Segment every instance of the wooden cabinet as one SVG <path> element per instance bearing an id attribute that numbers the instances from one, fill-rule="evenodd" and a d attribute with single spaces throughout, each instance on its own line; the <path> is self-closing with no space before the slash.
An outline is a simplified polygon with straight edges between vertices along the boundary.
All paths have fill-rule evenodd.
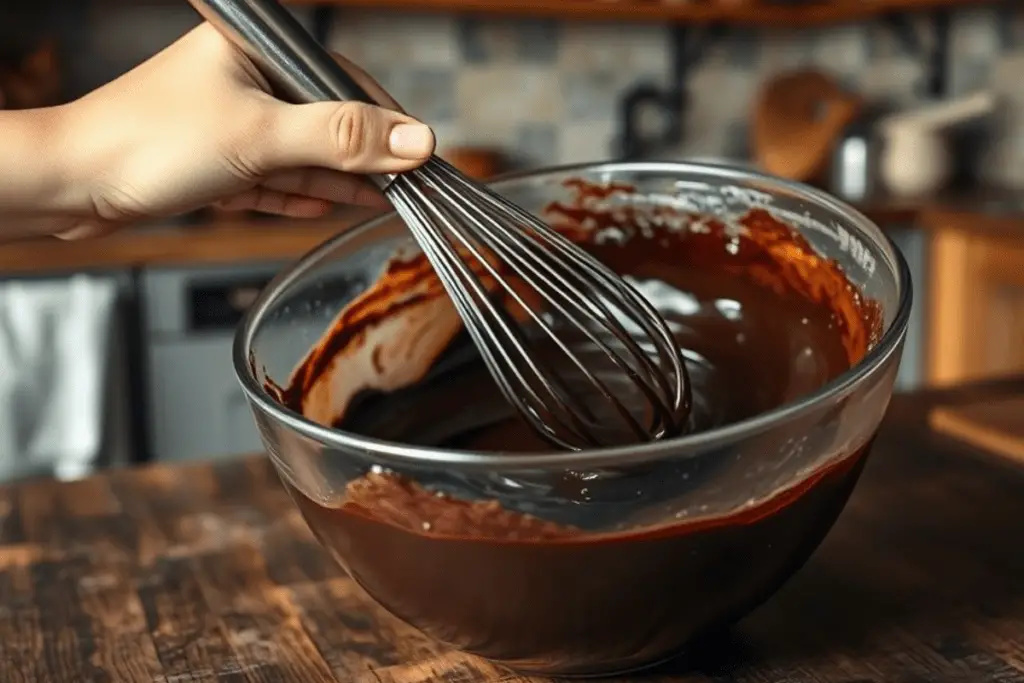
<path id="1" fill-rule="evenodd" d="M 932 232 L 928 261 L 927 296 L 926 374 L 929 384 L 944 385 L 1010 374 L 1024 374 L 1024 216 L 1016 220 L 976 219 L 976 225 L 958 225 L 954 219 L 939 220 Z"/>

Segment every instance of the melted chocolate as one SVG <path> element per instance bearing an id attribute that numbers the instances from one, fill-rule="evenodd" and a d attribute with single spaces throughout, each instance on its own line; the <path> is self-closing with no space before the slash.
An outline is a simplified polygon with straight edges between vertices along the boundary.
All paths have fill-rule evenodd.
<path id="1" fill-rule="evenodd" d="M 771 594 L 812 552 L 841 510 L 863 464 L 864 447 L 773 498 L 729 515 L 668 523 L 626 518 L 614 503 L 621 483 L 595 483 L 583 473 L 567 472 L 551 488 L 552 497 L 584 504 L 543 519 L 490 502 L 456 500 L 394 473 L 374 472 L 352 480 L 338 508 L 321 507 L 296 489 L 293 495 L 313 531 L 363 587 L 388 610 L 439 639 L 460 648 L 528 670 L 565 673 L 604 673 L 639 667 L 666 658 L 704 630 L 731 622 Z M 592 201 L 632 191 L 628 186 L 595 187 L 576 182 L 576 202 L 549 206 L 548 214 L 559 229 L 638 286 L 669 321 L 686 356 L 694 398 L 687 431 L 705 431 L 769 411 L 815 391 L 862 359 L 881 334 L 879 306 L 862 298 L 835 263 L 819 256 L 804 239 L 763 211 L 750 211 L 738 232 L 709 217 L 674 215 L 670 209 L 594 209 Z M 377 284 L 346 308 L 283 389 L 267 386 L 286 406 L 319 421 L 377 437 L 446 448 L 529 453 L 550 448 L 510 411 L 469 345 L 437 279 L 422 258 L 393 262 Z M 420 333 L 416 354 L 394 337 L 371 334 L 379 325 L 419 307 L 424 311 L 408 334 Z M 644 473 L 644 497 L 669 499 L 681 485 L 668 464 Z M 362 354 L 366 381 L 345 379 Z M 388 369 L 405 362 L 401 373 Z"/>
<path id="2" fill-rule="evenodd" d="M 733 622 L 767 599 L 813 552 L 840 513 L 863 465 L 867 447 L 763 505 L 733 515 L 636 531 L 588 535 L 580 529 L 505 510 L 496 502 L 467 502 L 440 496 L 393 474 L 370 474 L 351 483 L 343 506 L 334 510 L 317 504 L 293 488 L 292 495 L 312 531 L 359 585 L 388 611 L 444 643 L 527 672 L 562 675 L 623 673 L 676 656 L 690 640 Z"/>

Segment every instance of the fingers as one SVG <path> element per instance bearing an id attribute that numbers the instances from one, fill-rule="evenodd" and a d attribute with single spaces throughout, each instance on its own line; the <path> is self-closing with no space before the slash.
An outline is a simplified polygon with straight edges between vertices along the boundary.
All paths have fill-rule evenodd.
<path id="1" fill-rule="evenodd" d="M 264 187 L 257 187 L 220 201 L 216 203 L 216 207 L 229 211 L 252 211 L 296 218 L 316 218 L 324 216 L 332 209 L 332 203 L 326 200 L 291 194 L 268 189 Z"/>
<path id="2" fill-rule="evenodd" d="M 323 200 L 338 204 L 350 204 L 375 208 L 386 208 L 388 203 L 377 189 L 363 178 L 343 172 L 317 168 L 305 168 L 279 172 L 268 177 L 262 184 L 265 188 L 279 192 Z"/>
<path id="3" fill-rule="evenodd" d="M 102 236 L 113 232 L 122 227 L 123 223 L 91 217 L 63 214 L 28 214 L 16 213 L 3 216 L 6 220 L 3 232 L 3 241 L 14 241 L 29 238 L 50 237 L 55 236 L 63 240 L 74 240 Z"/>
<path id="4" fill-rule="evenodd" d="M 114 232 L 123 227 L 122 224 L 111 221 L 96 221 L 98 222 L 87 221 L 83 222 L 68 230 L 56 233 L 56 237 L 63 240 L 70 241 L 95 238 L 104 236 Z"/>
<path id="5" fill-rule="evenodd" d="M 396 100 L 362 69 L 344 57 L 335 53 L 334 58 L 379 106 L 360 102 L 329 102 L 295 105 L 264 95 L 249 103 L 249 111 L 254 114 L 244 135 L 239 135 L 232 153 L 242 162 L 237 166 L 251 171 L 246 175 L 267 175 L 295 167 L 317 167 L 355 174 L 390 173 L 410 170 L 424 163 L 434 151 L 435 138 L 429 127 L 405 114 Z"/>
<path id="6" fill-rule="evenodd" d="M 270 129 L 261 132 L 254 143 L 260 146 L 255 152 L 263 171 L 267 173 L 288 168 L 313 166 L 353 173 L 387 173 L 411 170 L 422 164 L 434 150 L 434 136 L 429 128 L 408 116 L 391 110 L 356 102 L 291 105 L 274 101 L 268 105 L 273 109 L 263 121 Z"/>

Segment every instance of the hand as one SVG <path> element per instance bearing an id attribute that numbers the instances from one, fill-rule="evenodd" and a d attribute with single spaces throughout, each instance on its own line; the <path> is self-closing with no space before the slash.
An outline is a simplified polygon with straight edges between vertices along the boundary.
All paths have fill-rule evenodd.
<path id="1" fill-rule="evenodd" d="M 362 71 L 339 56 L 339 62 L 387 109 L 354 102 L 293 105 L 275 99 L 251 61 L 205 22 L 139 67 L 64 108 L 61 118 L 65 176 L 73 180 L 74 190 L 69 194 L 75 215 L 49 216 L 46 231 L 70 239 L 102 234 L 137 220 L 177 215 L 212 204 L 228 210 L 252 210 L 295 217 L 323 216 L 336 203 L 386 206 L 383 196 L 358 174 L 411 170 L 424 162 L 433 151 L 435 141 L 430 129 L 401 112 L 398 104 Z"/>

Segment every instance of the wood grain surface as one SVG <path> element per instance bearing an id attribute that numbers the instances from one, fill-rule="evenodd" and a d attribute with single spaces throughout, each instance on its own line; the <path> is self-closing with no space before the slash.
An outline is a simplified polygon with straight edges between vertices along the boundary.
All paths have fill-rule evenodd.
<path id="1" fill-rule="evenodd" d="M 220 464 L 118 471 L 74 483 L 28 482 L 0 488 L 0 679 L 5 683 L 111 681 L 293 683 L 540 683 L 541 679 L 519 677 L 425 639 L 368 604 L 307 533 L 265 459 L 251 458 Z M 865 475 L 840 522 L 810 563 L 776 597 L 726 635 L 696 645 L 692 657 L 635 680 L 704 682 L 931 683 L 970 681 L 1024 682 L 1024 473 L 926 431 L 927 410 L 982 395 L 1024 393 L 1023 379 L 983 387 L 896 398 Z"/>

